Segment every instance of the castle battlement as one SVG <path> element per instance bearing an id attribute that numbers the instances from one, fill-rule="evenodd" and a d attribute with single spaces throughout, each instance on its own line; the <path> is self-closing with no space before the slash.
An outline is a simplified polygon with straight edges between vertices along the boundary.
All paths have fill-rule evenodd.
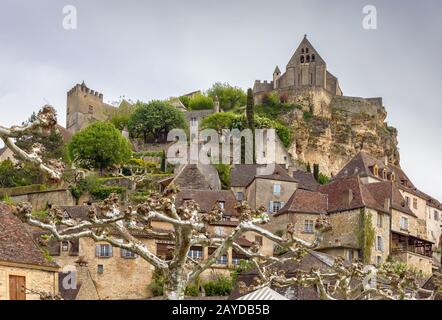
<path id="1" fill-rule="evenodd" d="M 76 84 L 72 89 L 68 91 L 67 95 L 68 97 L 72 95 L 80 92 L 88 95 L 96 97 L 102 101 L 104 96 L 103 95 L 103 94 L 97 91 L 91 89 L 86 86 L 84 82 L 81 84 Z"/>

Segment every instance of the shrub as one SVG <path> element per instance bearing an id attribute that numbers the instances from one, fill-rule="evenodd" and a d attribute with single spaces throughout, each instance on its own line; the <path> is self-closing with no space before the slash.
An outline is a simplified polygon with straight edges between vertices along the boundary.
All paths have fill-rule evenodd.
<path id="1" fill-rule="evenodd" d="M 230 188 L 231 174 L 231 166 L 226 164 L 218 164 L 214 166 L 217 169 L 221 184 L 223 190 L 229 190 Z"/>
<path id="2" fill-rule="evenodd" d="M 121 196 L 125 195 L 125 189 L 121 187 L 115 186 L 101 186 L 91 191 L 90 193 L 94 199 L 99 200 L 103 200 L 107 198 L 113 193 L 119 194 Z"/>
<path id="3" fill-rule="evenodd" d="M 203 286 L 206 294 L 206 296 L 227 296 L 232 292 L 233 288 L 233 283 L 231 278 L 229 277 L 224 276 L 220 275 L 214 280 L 206 282 Z"/>
<path id="4" fill-rule="evenodd" d="M 190 110 L 201 110 L 212 109 L 214 105 L 213 99 L 210 97 L 200 94 L 198 94 L 191 98 L 188 105 Z"/>

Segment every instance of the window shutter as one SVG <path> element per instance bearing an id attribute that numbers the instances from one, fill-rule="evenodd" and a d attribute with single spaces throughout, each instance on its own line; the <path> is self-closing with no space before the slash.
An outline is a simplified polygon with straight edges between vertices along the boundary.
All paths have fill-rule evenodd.
<path id="1" fill-rule="evenodd" d="M 96 257 L 100 257 L 100 245 L 96 245 Z"/>
<path id="2" fill-rule="evenodd" d="M 273 213 L 273 201 L 270 201 L 269 206 L 269 213 Z"/>

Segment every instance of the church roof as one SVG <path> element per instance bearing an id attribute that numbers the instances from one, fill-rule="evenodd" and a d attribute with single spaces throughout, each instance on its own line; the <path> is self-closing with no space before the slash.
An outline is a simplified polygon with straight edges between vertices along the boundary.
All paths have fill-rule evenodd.
<path id="1" fill-rule="evenodd" d="M 274 74 L 281 74 L 281 72 L 278 66 L 277 65 L 274 71 Z"/>
<path id="2" fill-rule="evenodd" d="M 324 63 L 325 65 L 325 61 L 322 58 L 318 52 L 307 38 L 307 35 L 305 35 L 295 52 L 292 56 L 288 64 L 287 63 L 287 68 L 291 66 L 293 66 L 297 64 L 299 60 L 299 56 L 304 53 L 312 55 L 313 54 L 315 55 L 315 59 L 316 63 Z M 308 52 L 305 51 L 308 50 Z"/>

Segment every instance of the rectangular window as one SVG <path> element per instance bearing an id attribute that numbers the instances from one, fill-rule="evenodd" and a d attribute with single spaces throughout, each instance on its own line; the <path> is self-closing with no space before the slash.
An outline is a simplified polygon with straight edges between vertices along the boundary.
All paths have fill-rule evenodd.
<path id="1" fill-rule="evenodd" d="M 98 265 L 97 270 L 98 274 L 103 274 L 104 272 L 104 266 L 102 265 Z"/>
<path id="2" fill-rule="evenodd" d="M 376 258 L 376 262 L 378 266 L 382 264 L 382 257 L 381 256 L 377 256 Z"/>
<path id="3" fill-rule="evenodd" d="M 408 231 L 408 218 L 404 217 L 401 217 L 400 220 L 400 229 L 406 231 Z"/>
<path id="4" fill-rule="evenodd" d="M 62 244 L 62 250 L 63 252 L 67 252 L 69 249 L 69 242 L 67 241 L 63 241 Z"/>
<path id="5" fill-rule="evenodd" d="M 198 122 L 196 117 L 192 117 L 191 120 L 191 126 L 196 126 Z"/>
<path id="6" fill-rule="evenodd" d="M 410 207 L 410 199 L 407 195 L 405 198 L 407 206 Z"/>
<path id="7" fill-rule="evenodd" d="M 137 255 L 134 253 L 125 249 L 121 249 L 121 257 L 127 259 L 133 259 L 137 258 Z"/>
<path id="8" fill-rule="evenodd" d="M 188 256 L 191 258 L 198 260 L 202 260 L 203 258 L 203 248 L 201 247 L 191 247 L 188 253 Z"/>
<path id="9" fill-rule="evenodd" d="M 224 209 L 225 207 L 225 202 L 223 201 L 219 201 L 218 204 L 221 209 Z"/>
<path id="10" fill-rule="evenodd" d="M 244 196 L 243 192 L 237 192 L 236 195 L 237 201 L 242 201 L 244 200 Z"/>
<path id="11" fill-rule="evenodd" d="M 100 244 L 96 246 L 96 256 L 100 258 L 107 258 L 112 257 L 112 246 L 108 244 Z"/>
<path id="12" fill-rule="evenodd" d="M 377 226 L 380 228 L 384 227 L 383 226 L 383 217 L 381 213 L 378 213 L 377 216 Z"/>
<path id="13" fill-rule="evenodd" d="M 225 235 L 225 233 L 223 227 L 217 226 L 215 228 L 215 232 L 216 236 L 217 236 L 221 237 Z"/>
<path id="14" fill-rule="evenodd" d="M 94 110 L 94 107 L 90 105 L 89 108 L 89 113 L 92 114 L 93 114 Z"/>
<path id="15" fill-rule="evenodd" d="M 227 255 L 222 255 L 224 256 L 220 256 L 217 260 L 216 263 L 222 265 L 227 265 L 228 263 L 228 259 Z"/>
<path id="16" fill-rule="evenodd" d="M 347 253 L 347 257 L 348 261 L 353 261 L 354 259 L 354 255 L 353 250 L 348 250 Z"/>
<path id="17" fill-rule="evenodd" d="M 274 214 L 279 212 L 281 208 L 281 202 L 273 202 L 273 206 L 271 212 L 274 213 Z"/>
<path id="18" fill-rule="evenodd" d="M 384 251 L 383 238 L 381 236 L 377 236 L 377 250 L 382 252 Z"/>
<path id="19" fill-rule="evenodd" d="M 418 208 L 418 199 L 414 198 L 413 201 L 413 208 L 417 210 Z"/>
<path id="20" fill-rule="evenodd" d="M 276 195 L 280 195 L 281 193 L 281 185 L 277 184 L 276 183 L 273 187 L 273 194 Z"/>
<path id="21" fill-rule="evenodd" d="M 304 223 L 304 233 L 313 233 L 314 231 L 314 222 L 311 220 L 305 220 Z"/>
<path id="22" fill-rule="evenodd" d="M 255 244 L 259 244 L 257 245 L 262 246 L 263 244 L 263 237 L 261 236 L 255 236 Z"/>
<path id="23" fill-rule="evenodd" d="M 434 220 L 437 221 L 439 220 L 439 215 L 438 211 L 435 210 L 434 213 Z"/>

